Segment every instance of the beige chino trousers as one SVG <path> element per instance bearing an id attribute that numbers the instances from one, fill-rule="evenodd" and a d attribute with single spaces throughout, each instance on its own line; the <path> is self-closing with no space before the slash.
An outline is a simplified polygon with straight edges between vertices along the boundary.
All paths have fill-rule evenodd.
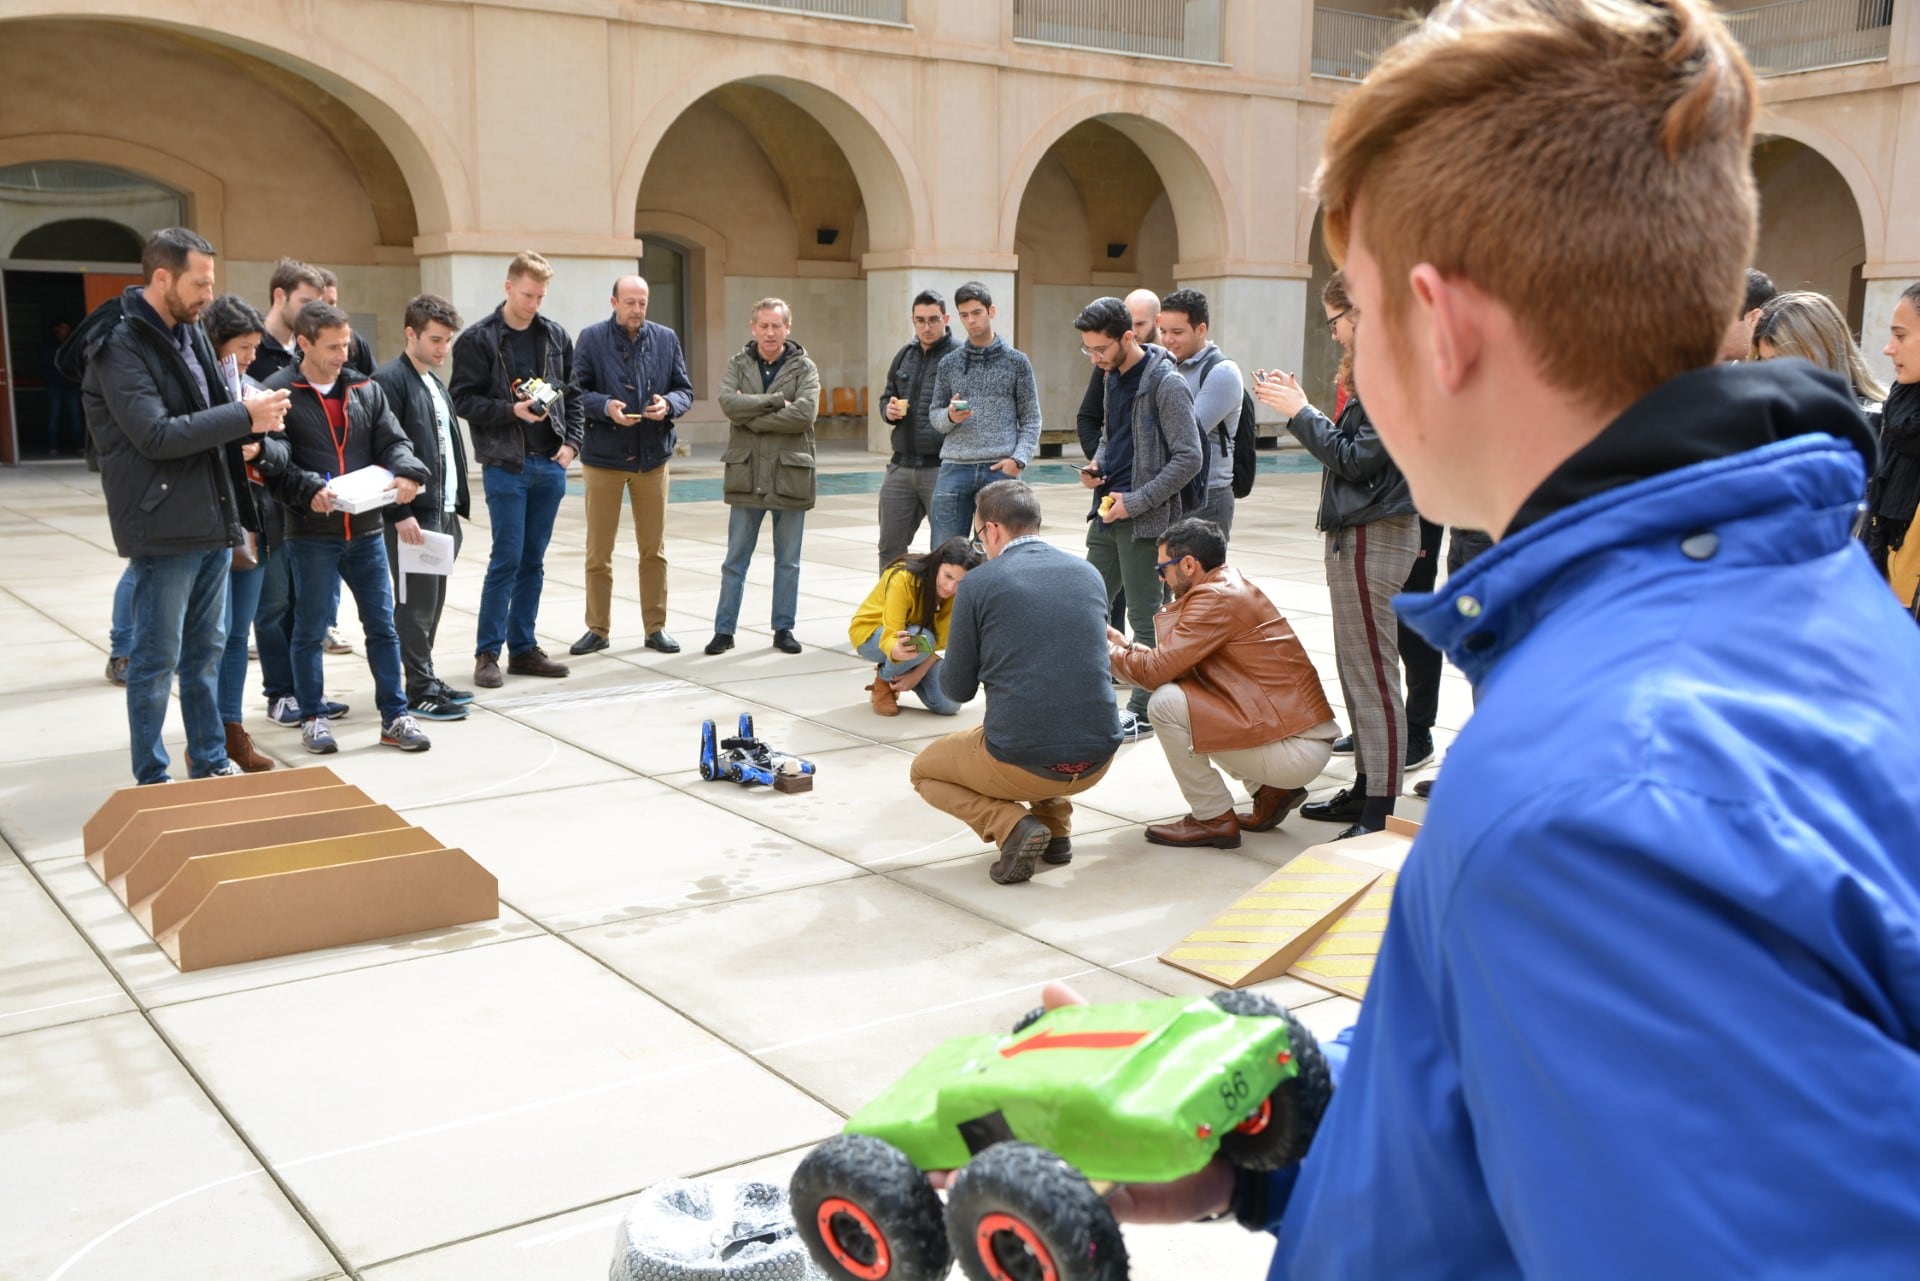
<path id="1" fill-rule="evenodd" d="M 1195 819 L 1215 819 L 1235 808 L 1232 795 L 1215 767 L 1219 767 L 1247 785 L 1249 792 L 1262 785 L 1291 789 L 1307 786 L 1323 772 L 1331 756 L 1332 743 L 1339 735 L 1339 727 L 1332 719 L 1294 736 L 1255 747 L 1207 754 L 1193 750 L 1189 702 L 1178 683 L 1168 683 L 1153 691 L 1148 704 L 1149 717 L 1169 765 Z"/>
<path id="2" fill-rule="evenodd" d="M 588 629 L 602 637 L 611 636 L 612 562 L 624 494 L 631 496 L 634 529 L 639 559 L 639 589 L 645 635 L 666 629 L 668 563 L 664 553 L 664 529 L 670 464 L 665 463 L 651 471 L 631 473 L 616 469 L 583 466 L 586 523 L 585 622 Z"/>

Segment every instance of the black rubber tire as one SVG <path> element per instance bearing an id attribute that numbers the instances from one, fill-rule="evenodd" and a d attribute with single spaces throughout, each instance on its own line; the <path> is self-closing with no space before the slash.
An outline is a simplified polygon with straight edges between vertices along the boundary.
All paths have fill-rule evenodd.
<path id="1" fill-rule="evenodd" d="M 1269 1097 L 1272 1111 L 1266 1127 L 1255 1135 L 1233 1130 L 1222 1137 L 1220 1151 L 1231 1165 L 1257 1172 L 1275 1171 L 1297 1163 L 1306 1156 L 1321 1119 L 1330 1102 L 1333 1088 L 1330 1070 L 1318 1042 L 1286 1008 L 1261 993 L 1225 989 L 1211 995 L 1216 1006 L 1237 1016 L 1280 1018 L 1286 1023 L 1296 1074 L 1279 1084 Z"/>
<path id="2" fill-rule="evenodd" d="M 970 1281 L 1039 1281 L 1043 1268 L 1010 1231 L 993 1236 L 997 1273 L 982 1256 L 977 1234 L 983 1218 L 1001 1214 L 1023 1226 L 1051 1258 L 1058 1281 L 1127 1281 L 1128 1261 L 1124 1241 L 1110 1208 L 1079 1171 L 1046 1149 L 1015 1140 L 990 1147 L 961 1170 L 948 1196 L 947 1230 L 953 1253 Z"/>
<path id="3" fill-rule="evenodd" d="M 834 1281 L 938 1281 L 948 1275 L 952 1262 L 940 1199 L 919 1169 L 897 1148 L 871 1136 L 841 1134 L 824 1142 L 801 1162 L 790 1183 L 790 1198 L 796 1227 L 815 1263 Z M 881 1237 L 888 1265 L 877 1271 L 853 1272 L 843 1265 L 834 1250 L 870 1267 L 878 1262 L 881 1251 L 873 1248 L 865 1230 L 846 1214 L 829 1220 L 838 1236 L 832 1246 L 825 1240 L 819 1219 L 822 1206 L 836 1199 L 849 1203 L 865 1215 Z"/>
<path id="4" fill-rule="evenodd" d="M 1014 1024 L 1011 1030 L 1011 1035 L 1018 1035 L 1036 1022 L 1048 1012 L 1045 1006 L 1039 1006 L 1032 1009 L 1021 1016 Z"/>

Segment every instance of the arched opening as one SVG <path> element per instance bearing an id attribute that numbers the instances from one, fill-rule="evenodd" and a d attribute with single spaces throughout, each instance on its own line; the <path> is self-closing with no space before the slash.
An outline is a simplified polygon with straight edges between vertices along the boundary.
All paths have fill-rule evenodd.
<path id="1" fill-rule="evenodd" d="M 54 310 L 82 310 L 101 292 L 82 280 L 86 271 L 137 262 L 144 238 L 160 226 L 189 225 L 207 237 L 219 252 L 219 286 L 265 307 L 273 263 L 286 255 L 329 267 L 339 276 L 342 302 L 383 358 L 399 350 L 400 313 L 421 282 L 412 244 L 422 229 L 411 183 L 382 132 L 341 97 L 355 92 L 315 65 L 308 76 L 286 55 L 205 29 L 168 25 L 164 1 L 141 21 L 65 16 L 9 19 L 0 25 L 0 256 L 8 301 L 10 394 L 0 400 L 0 460 L 61 451 L 47 434 L 39 404 L 46 396 L 37 353 L 47 335 L 33 330 Z M 76 293 L 57 308 L 27 306 L 21 292 Z M 58 271 L 28 270 L 28 262 L 58 265 Z M 444 209 L 444 195 L 436 190 L 432 207 Z"/>
<path id="2" fill-rule="evenodd" d="M 738 80 L 713 89 L 692 102 L 667 128 L 647 159 L 637 194 L 634 234 L 646 243 L 646 272 L 654 292 L 650 318 L 672 325 L 662 305 L 677 308 L 682 340 L 701 399 L 686 423 L 717 435 L 720 417 L 712 399 L 727 358 L 747 340 L 753 303 L 769 295 L 787 300 L 794 314 L 794 335 L 818 366 L 829 407 L 815 428 L 820 436 L 865 436 L 866 420 L 858 411 L 861 390 L 868 383 L 867 292 L 862 263 L 871 239 L 866 192 L 848 154 L 820 118 L 772 85 Z"/>
<path id="3" fill-rule="evenodd" d="M 1163 296 L 1178 286 L 1176 264 L 1220 256 L 1222 236 L 1207 201 L 1187 186 L 1180 210 L 1164 170 L 1137 138 L 1141 130 L 1161 128 L 1137 117 L 1101 116 L 1079 121 L 1050 144 L 1034 164 L 1019 198 L 1013 241 L 1018 258 L 1014 343 L 1032 359 L 1042 397 L 1043 445 L 1050 454 L 1056 445 L 1077 456 L 1076 413 L 1091 373 L 1072 323 L 1079 311 L 1095 297 L 1145 288 Z M 1205 177 L 1196 159 L 1192 167 Z"/>
<path id="4" fill-rule="evenodd" d="M 1833 164 L 1810 146 L 1790 138 L 1767 135 L 1756 142 L 1752 163 L 1760 194 L 1761 222 L 1755 265 L 1770 275 L 1780 290 L 1810 290 L 1827 295 L 1840 308 L 1857 337 L 1862 325 L 1866 297 L 1862 269 L 1867 259 L 1865 231 L 1859 205 L 1845 178 Z"/>

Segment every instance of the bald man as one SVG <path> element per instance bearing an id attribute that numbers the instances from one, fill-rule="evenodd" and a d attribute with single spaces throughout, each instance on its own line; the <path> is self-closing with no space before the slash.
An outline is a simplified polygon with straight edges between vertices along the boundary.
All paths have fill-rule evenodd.
<path id="1" fill-rule="evenodd" d="M 639 587 L 646 647 L 664 653 L 679 653 L 680 645 L 666 632 L 668 563 L 664 554 L 664 521 L 668 495 L 669 462 L 676 443 L 673 421 L 689 411 L 694 393 L 678 338 L 670 329 L 646 319 L 650 290 L 645 279 L 631 274 L 615 280 L 611 301 L 613 316 L 582 331 L 576 348 L 575 379 L 587 421 L 582 457 L 586 522 L 586 632 L 570 649 L 576 657 L 609 648 L 611 635 L 612 555 L 624 495 L 631 495 L 639 565 Z"/>
<path id="2" fill-rule="evenodd" d="M 1158 344 L 1157 316 L 1161 309 L 1161 301 L 1158 295 L 1142 287 L 1131 292 L 1123 300 L 1130 315 L 1134 334 L 1140 345 Z"/>

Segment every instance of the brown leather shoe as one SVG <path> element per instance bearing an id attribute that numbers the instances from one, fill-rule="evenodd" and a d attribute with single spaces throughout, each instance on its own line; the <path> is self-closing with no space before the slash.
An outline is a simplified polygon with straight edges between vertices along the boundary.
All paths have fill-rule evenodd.
<path id="1" fill-rule="evenodd" d="M 257 773 L 273 769 L 278 762 L 259 753 L 247 732 L 240 723 L 225 723 L 226 750 L 228 758 L 246 773 Z"/>
<path id="2" fill-rule="evenodd" d="M 886 717 L 897 716 L 900 709 L 897 695 L 888 682 L 876 674 L 875 681 L 865 688 L 870 692 L 872 708 L 876 715 Z"/>
<path id="3" fill-rule="evenodd" d="M 551 660 L 540 647 L 536 646 L 520 653 L 511 655 L 505 670 L 510 674 L 556 678 L 569 676 L 569 667 Z"/>
<path id="4" fill-rule="evenodd" d="M 1252 810 L 1235 815 L 1241 830 L 1263 832 L 1271 830 L 1279 825 L 1284 819 L 1309 793 L 1307 788 L 1285 789 L 1262 784 L 1254 793 Z"/>
<path id="5" fill-rule="evenodd" d="M 1224 849 L 1238 848 L 1241 843 L 1241 829 L 1237 816 L 1230 811 L 1218 817 L 1204 821 L 1190 814 L 1172 823 L 1147 826 L 1145 830 L 1146 839 L 1151 843 L 1181 847 L 1211 846 Z"/>
<path id="6" fill-rule="evenodd" d="M 498 655 L 493 652 L 482 652 L 476 656 L 474 681 L 477 686 L 489 689 L 500 688 L 503 684 L 503 677 L 498 662 Z"/>

